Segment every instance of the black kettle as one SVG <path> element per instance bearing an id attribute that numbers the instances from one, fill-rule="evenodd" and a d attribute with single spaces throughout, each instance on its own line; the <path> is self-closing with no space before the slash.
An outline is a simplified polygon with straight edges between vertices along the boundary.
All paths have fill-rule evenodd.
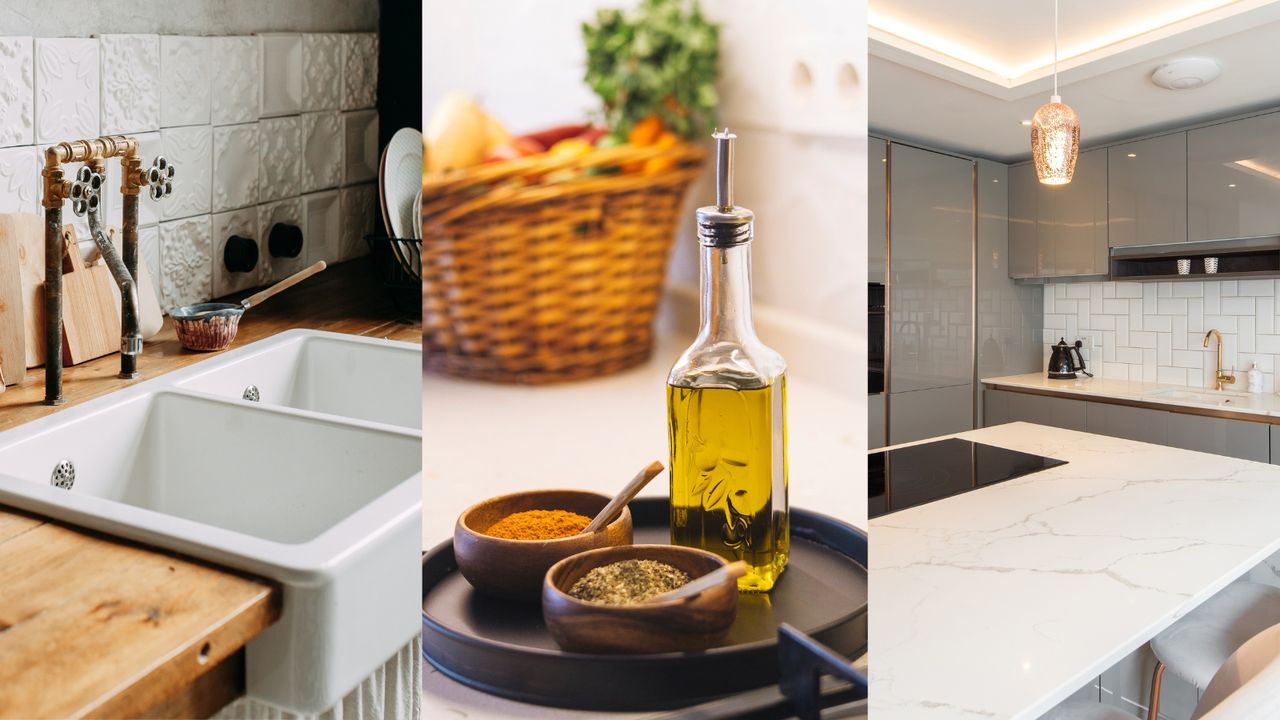
<path id="1" fill-rule="evenodd" d="M 1065 338 L 1061 338 L 1058 344 L 1051 346 L 1051 354 L 1048 366 L 1048 378 L 1053 379 L 1076 379 L 1077 372 L 1092 378 L 1092 374 L 1086 371 L 1081 351 L 1083 343 L 1078 340 L 1073 345 L 1069 345 L 1065 342 Z M 1079 364 L 1075 364 L 1078 358 Z"/>

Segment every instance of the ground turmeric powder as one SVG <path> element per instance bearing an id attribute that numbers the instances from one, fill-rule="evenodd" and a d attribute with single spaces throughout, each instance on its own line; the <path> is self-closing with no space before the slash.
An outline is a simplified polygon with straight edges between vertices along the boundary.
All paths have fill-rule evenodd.
<path id="1" fill-rule="evenodd" d="M 484 531 L 487 535 L 500 538 L 523 540 L 545 540 L 566 537 L 580 533 L 592 519 L 577 513 L 563 510 L 529 510 L 508 515 Z"/>

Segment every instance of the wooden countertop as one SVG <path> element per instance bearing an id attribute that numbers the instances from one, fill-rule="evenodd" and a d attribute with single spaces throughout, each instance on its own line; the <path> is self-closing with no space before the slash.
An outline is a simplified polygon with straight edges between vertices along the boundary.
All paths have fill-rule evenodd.
<path id="1" fill-rule="evenodd" d="M 279 618 L 281 592 L 270 583 L 173 554 L 50 521 L 0 504 L 0 717 L 206 717 L 244 693 L 244 645 Z M 382 289 L 372 282 L 365 262 L 357 261 L 335 266 L 244 315 L 233 348 L 297 327 L 421 342 L 421 323 L 401 321 Z M 64 370 L 65 406 L 43 406 L 43 370 L 29 370 L 25 380 L 0 395 L 0 430 L 5 430 L 137 382 L 118 379 L 119 357 L 113 354 Z M 145 380 L 212 356 L 182 350 L 167 318 L 161 334 L 145 343 L 139 368 Z"/>

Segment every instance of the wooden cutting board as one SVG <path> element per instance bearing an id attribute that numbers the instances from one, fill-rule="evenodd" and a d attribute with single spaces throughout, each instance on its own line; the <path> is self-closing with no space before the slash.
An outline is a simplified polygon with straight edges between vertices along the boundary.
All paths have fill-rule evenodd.
<path id="1" fill-rule="evenodd" d="M 24 229 L 13 214 L 0 215 L 0 373 L 2 377 L 0 387 L 21 382 L 24 378 L 27 365 L 26 336 L 22 279 L 19 265 L 21 252 L 19 238 Z"/>
<path id="2" fill-rule="evenodd" d="M 63 363 L 69 366 L 119 351 L 121 330 L 120 317 L 114 299 L 117 289 L 106 265 L 85 266 L 81 257 L 74 229 L 67 225 L 64 229 L 63 286 Z"/>
<path id="3" fill-rule="evenodd" d="M 163 325 L 163 315 L 156 290 L 147 265 L 144 259 L 139 258 L 137 283 L 138 285 L 140 330 L 144 339 L 150 339 L 159 333 Z M 118 250 L 122 250 L 122 238 L 115 228 L 110 228 L 109 235 L 111 240 Z M 121 307 L 121 300 L 119 286 L 114 286 L 115 311 L 119 314 Z"/>
<path id="4" fill-rule="evenodd" d="M 43 332 L 45 263 L 43 219 L 41 215 L 26 213 L 0 214 L 0 233 L 10 233 L 17 241 L 17 261 L 21 286 L 22 311 L 25 331 L 24 338 L 25 365 L 28 369 L 44 364 L 44 336 Z"/>

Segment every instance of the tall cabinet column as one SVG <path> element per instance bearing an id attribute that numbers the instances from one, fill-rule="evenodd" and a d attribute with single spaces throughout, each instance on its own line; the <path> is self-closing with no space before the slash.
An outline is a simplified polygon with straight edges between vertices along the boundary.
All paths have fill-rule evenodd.
<path id="1" fill-rule="evenodd" d="M 889 152 L 889 286 L 887 374 L 889 444 L 897 444 L 973 428 L 975 169 L 974 161 L 893 143 Z"/>

